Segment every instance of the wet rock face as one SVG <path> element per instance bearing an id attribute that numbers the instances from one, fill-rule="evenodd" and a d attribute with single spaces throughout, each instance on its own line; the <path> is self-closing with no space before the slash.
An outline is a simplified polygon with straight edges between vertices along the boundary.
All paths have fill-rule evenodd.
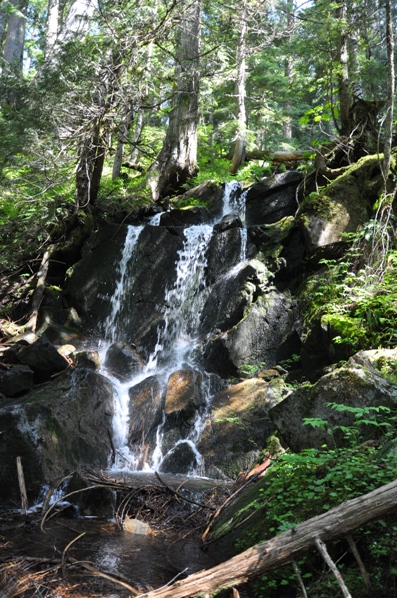
<path id="1" fill-rule="evenodd" d="M 182 442 L 178 444 L 165 455 L 160 467 L 160 472 L 175 474 L 188 474 L 193 472 L 196 468 L 198 464 L 197 453 L 189 442 Z"/>
<path id="2" fill-rule="evenodd" d="M 119 342 L 111 345 L 107 351 L 104 365 L 107 370 L 120 380 L 123 381 L 130 379 L 135 374 L 142 370 L 144 364 L 143 361 L 135 349 L 126 343 Z"/>
<path id="3" fill-rule="evenodd" d="M 295 330 L 298 315 L 296 303 L 288 294 L 280 293 L 274 290 L 270 290 L 250 304 L 244 315 L 244 317 L 228 330 L 219 333 L 210 337 L 204 348 L 203 359 L 207 369 L 225 378 L 236 375 L 240 367 L 246 364 L 256 365 L 261 363 L 263 367 L 271 367 L 293 353 L 299 343 Z"/>
<path id="4" fill-rule="evenodd" d="M 11 480 L 9 488 L 0 491 L 0 498 L 5 500 L 18 494 L 17 481 L 15 471 L 15 457 L 21 454 L 29 496 L 36 498 L 40 487 L 60 479 L 70 472 L 80 468 L 100 469 L 108 466 L 111 454 L 108 431 L 112 429 L 113 403 L 113 393 L 111 384 L 106 378 L 90 370 L 78 368 L 73 371 L 69 370 L 57 377 L 51 382 L 33 389 L 21 398 L 8 403 L 0 409 L 0 453 L 4 449 L 1 461 L 1 466 L 5 479 Z"/>
<path id="5" fill-rule="evenodd" d="M 144 443 L 153 445 L 155 438 L 157 426 L 161 423 L 162 417 L 163 395 L 163 385 L 161 376 L 151 376 L 130 388 L 128 392 L 129 396 L 129 414 L 130 418 L 129 423 L 128 444 L 131 448 L 136 444 L 141 443 L 144 437 Z"/>
<path id="6" fill-rule="evenodd" d="M 388 359 L 395 363 L 397 352 L 393 350 L 363 351 L 351 357 L 347 363 L 320 378 L 313 386 L 299 388 L 270 410 L 269 414 L 285 443 L 295 452 L 311 447 L 319 448 L 326 443 L 331 449 L 335 443 L 339 446 L 349 444 L 338 426 L 353 426 L 355 422 L 354 413 L 332 409 L 327 403 L 357 408 L 364 408 L 382 406 L 393 408 L 397 407 L 397 391 L 393 385 L 384 378 L 378 369 L 384 361 Z M 320 418 L 328 422 L 327 428 L 335 428 L 332 436 L 321 428 L 303 424 L 303 418 Z M 363 426 L 359 429 L 364 439 L 376 437 L 380 432 L 373 426 Z"/>
<path id="7" fill-rule="evenodd" d="M 184 414 L 188 416 L 192 414 L 199 406 L 203 404 L 202 383 L 202 376 L 200 372 L 190 369 L 185 370 L 179 370 L 174 372 L 169 376 L 166 389 L 165 410 L 166 417 L 167 416 Z"/>
<path id="8" fill-rule="evenodd" d="M 114 324 L 115 329 L 123 321 L 123 339 L 135 344 L 139 353 L 147 358 L 154 348 L 157 338 L 157 327 L 162 317 L 164 301 L 164 290 L 173 286 L 176 274 L 175 265 L 178 256 L 177 252 L 183 247 L 183 229 L 172 229 L 156 226 L 144 226 L 132 257 L 128 262 L 125 279 L 124 297 L 128 298 L 118 312 Z M 99 334 L 103 334 L 102 324 L 111 313 L 111 304 L 110 300 L 114 293 L 118 277 L 115 274 L 115 264 L 119 263 L 128 227 L 108 227 L 106 236 L 77 264 L 68 284 L 67 299 L 76 309 L 88 327 L 96 329 Z"/>

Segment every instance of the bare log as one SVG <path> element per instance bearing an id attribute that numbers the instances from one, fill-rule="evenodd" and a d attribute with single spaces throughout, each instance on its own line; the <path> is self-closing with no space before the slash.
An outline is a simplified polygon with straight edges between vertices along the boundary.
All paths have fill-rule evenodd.
<path id="1" fill-rule="evenodd" d="M 359 527 L 371 520 L 381 517 L 395 509 L 397 505 L 397 480 L 367 494 L 345 502 L 339 506 L 325 513 L 310 519 L 279 535 L 265 542 L 260 543 L 227 561 L 211 569 L 193 574 L 185 579 L 165 588 L 161 588 L 142 595 L 146 598 L 185 598 L 208 594 L 212 595 L 219 589 L 233 588 L 253 578 L 292 562 L 310 549 L 315 544 L 317 539 L 325 541 L 344 536 L 350 531 Z"/>
<path id="2" fill-rule="evenodd" d="M 253 160 L 263 160 L 275 163 L 293 162 L 305 160 L 309 160 L 312 153 L 311 151 L 302 152 L 300 151 L 281 151 L 271 152 L 260 150 L 253 150 L 246 153 L 245 159 L 246 161 Z"/>

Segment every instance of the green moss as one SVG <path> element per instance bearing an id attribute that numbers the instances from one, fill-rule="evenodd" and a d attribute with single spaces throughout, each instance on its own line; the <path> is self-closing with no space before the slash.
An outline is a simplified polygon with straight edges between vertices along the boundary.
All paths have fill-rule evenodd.
<path id="1" fill-rule="evenodd" d="M 333 341 L 338 343 L 347 343 L 353 345 L 359 345 L 361 340 L 365 338 L 366 334 L 366 330 L 361 319 L 355 318 L 340 314 L 333 313 L 331 314 L 326 314 L 321 317 L 321 324 L 322 328 L 327 328 Z"/>

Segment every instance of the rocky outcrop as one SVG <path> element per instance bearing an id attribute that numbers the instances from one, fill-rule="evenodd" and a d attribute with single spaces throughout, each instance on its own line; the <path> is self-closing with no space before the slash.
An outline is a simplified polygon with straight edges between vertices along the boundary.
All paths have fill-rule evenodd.
<path id="1" fill-rule="evenodd" d="M 382 428 L 372 425 L 360 425 L 358 429 L 356 425 L 355 409 L 363 410 L 361 419 L 369 420 L 376 415 L 376 411 L 365 411 L 371 408 L 384 407 L 394 409 L 397 405 L 397 390 L 394 384 L 388 381 L 379 370 L 390 364 L 397 364 L 397 350 L 374 350 L 361 352 L 351 357 L 343 367 L 333 369 L 314 384 L 300 387 L 275 407 L 270 410 L 269 414 L 286 445 L 296 452 L 311 447 L 319 448 L 326 443 L 330 448 L 348 443 L 349 439 L 341 427 L 356 429 L 363 440 L 375 438 L 381 434 Z M 314 425 L 304 425 L 305 418 L 318 420 Z M 378 413 L 378 419 L 382 417 L 382 413 Z M 325 424 L 318 423 L 321 419 Z"/>
<path id="2" fill-rule="evenodd" d="M 236 375 L 243 364 L 258 365 L 262 363 L 262 367 L 270 367 L 299 351 L 300 341 L 295 329 L 297 323 L 298 313 L 296 304 L 289 294 L 279 292 L 274 289 L 270 288 L 249 305 L 242 318 L 228 330 L 211 336 L 204 348 L 204 361 L 207 369 L 227 378 Z"/>
<path id="3" fill-rule="evenodd" d="M 116 329 L 119 322 L 123 321 L 123 341 L 135 344 L 139 353 L 145 358 L 151 353 L 157 341 L 157 327 L 161 325 L 165 290 L 171 287 L 175 278 L 175 264 L 177 260 L 177 251 L 183 247 L 183 229 L 172 229 L 156 226 L 145 226 L 141 232 L 133 255 L 128 262 L 125 278 L 124 298 L 129 298 L 124 301 L 111 327 Z M 66 298 L 77 310 L 88 328 L 93 328 L 100 334 L 104 334 L 104 324 L 112 309 L 111 300 L 120 275 L 115 274 L 115 264 L 119 263 L 123 245 L 127 231 L 127 227 L 109 227 L 107 234 L 99 244 L 95 244 L 92 249 L 76 266 L 69 280 Z"/>
<path id="4" fill-rule="evenodd" d="M 144 460 L 146 460 L 151 456 L 155 443 L 155 439 L 157 427 L 162 422 L 163 392 L 163 382 L 161 376 L 149 376 L 129 389 L 129 420 L 128 443 L 131 449 L 134 449 L 134 445 L 143 445 L 143 450 Z"/>
<path id="5" fill-rule="evenodd" d="M 0 500 L 18 500 L 18 486 L 15 463 L 16 457 L 21 455 L 29 497 L 36 498 L 42 486 L 60 479 L 72 471 L 81 468 L 107 468 L 111 454 L 109 432 L 112 428 L 113 404 L 113 393 L 111 384 L 106 378 L 91 370 L 78 368 L 74 370 L 69 370 L 57 377 L 53 381 L 35 388 L 17 400 L 10 401 L 0 405 L 0 448 L 1 458 L 0 473 L 2 481 L 0 488 Z"/>
<path id="6" fill-rule="evenodd" d="M 206 476 L 218 478 L 225 476 L 236 478 L 240 471 L 249 470 L 266 444 L 268 437 L 274 433 L 275 427 L 268 415 L 269 410 L 281 400 L 285 392 L 282 381 L 276 381 L 270 384 L 262 380 L 254 378 L 229 387 L 213 398 L 211 416 L 204 428 L 198 448 L 204 460 Z"/>

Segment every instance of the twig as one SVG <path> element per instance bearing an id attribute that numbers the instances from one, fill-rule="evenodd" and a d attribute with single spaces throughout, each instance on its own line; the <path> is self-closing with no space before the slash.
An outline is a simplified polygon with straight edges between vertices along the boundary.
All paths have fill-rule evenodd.
<path id="1" fill-rule="evenodd" d="M 176 490 L 174 490 L 163 481 L 159 475 L 158 472 L 155 472 L 155 475 L 160 482 L 171 492 L 180 498 L 184 501 L 190 503 L 205 509 L 214 510 L 215 510 L 213 506 L 210 506 L 202 504 L 187 498 L 180 493 Z"/>
<path id="2" fill-rule="evenodd" d="M 360 570 L 365 584 L 369 594 L 371 594 L 372 590 L 372 586 L 369 577 L 368 573 L 363 562 L 359 553 L 355 542 L 351 534 L 348 534 L 346 537 L 351 550 L 355 558 Z"/>
<path id="3" fill-rule="evenodd" d="M 304 598 L 307 598 L 307 594 L 300 571 L 297 564 L 295 560 L 293 560 L 292 563 L 293 568 L 296 575 Z"/>
<path id="4" fill-rule="evenodd" d="M 66 547 L 64 549 L 62 555 L 61 563 L 62 565 L 62 573 L 64 579 L 66 576 L 66 554 L 69 548 L 77 541 L 87 533 L 83 532 L 68 543 Z"/>

